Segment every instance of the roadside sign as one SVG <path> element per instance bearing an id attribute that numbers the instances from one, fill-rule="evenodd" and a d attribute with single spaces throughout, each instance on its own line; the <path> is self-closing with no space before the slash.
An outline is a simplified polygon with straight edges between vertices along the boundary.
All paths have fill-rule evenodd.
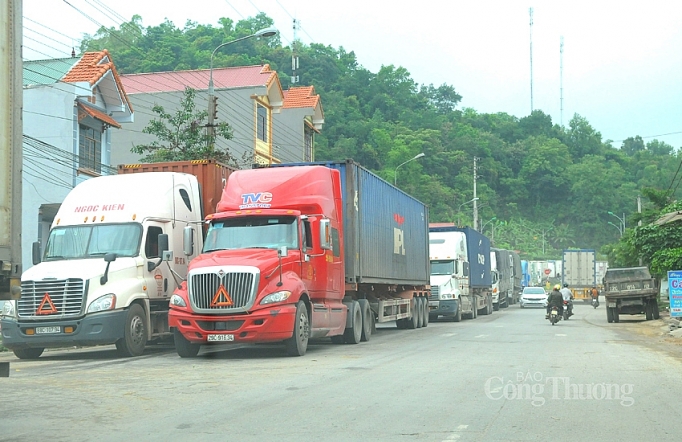
<path id="1" fill-rule="evenodd" d="M 682 273 L 681 269 L 676 271 L 668 271 L 669 303 L 670 301 L 670 313 L 671 317 L 682 317 Z"/>
<path id="2" fill-rule="evenodd" d="M 544 274 L 546 275 L 550 275 L 551 271 L 552 270 L 548 268 L 544 270 Z"/>

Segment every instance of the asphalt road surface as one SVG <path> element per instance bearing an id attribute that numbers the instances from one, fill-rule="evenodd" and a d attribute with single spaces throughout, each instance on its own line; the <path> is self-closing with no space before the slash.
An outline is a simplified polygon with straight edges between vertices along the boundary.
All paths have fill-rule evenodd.
<path id="1" fill-rule="evenodd" d="M 432 321 L 426 329 L 398 330 L 391 324 L 382 324 L 370 341 L 356 345 L 335 345 L 325 341 L 312 344 L 303 358 L 286 357 L 283 347 L 269 345 L 208 347 L 195 359 L 179 359 L 172 346 L 150 346 L 142 358 L 118 359 L 113 346 L 45 352 L 38 361 L 17 360 L 11 353 L 0 353 L 0 361 L 10 361 L 10 378 L 0 378 L 0 440 L 23 441 L 209 441 L 224 440 L 247 441 L 543 441 L 645 441 L 677 437 L 682 430 L 679 396 L 682 397 L 682 354 L 678 344 L 659 337 L 662 322 L 644 322 L 642 316 L 622 317 L 620 324 L 607 324 L 603 303 L 596 311 L 589 305 L 576 305 L 574 317 L 552 327 L 544 318 L 544 310 L 510 308 L 459 323 Z"/>

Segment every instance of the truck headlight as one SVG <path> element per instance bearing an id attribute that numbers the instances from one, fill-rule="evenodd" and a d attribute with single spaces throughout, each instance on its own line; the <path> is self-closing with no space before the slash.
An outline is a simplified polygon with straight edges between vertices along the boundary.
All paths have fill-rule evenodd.
<path id="1" fill-rule="evenodd" d="M 441 300 L 448 300 L 453 298 L 453 295 L 450 293 L 443 293 L 439 295 L 439 296 Z"/>
<path id="2" fill-rule="evenodd" d="M 88 306 L 87 313 L 91 313 L 96 312 L 113 309 L 115 308 L 116 300 L 116 296 L 113 294 L 108 294 L 99 298 L 94 301 Z"/>
<path id="3" fill-rule="evenodd" d="M 2 310 L 1 315 L 4 316 L 9 316 L 14 317 L 16 311 L 14 305 L 14 301 L 5 301 Z"/>
<path id="4" fill-rule="evenodd" d="M 173 294 L 170 299 L 170 305 L 174 306 L 183 307 L 187 307 L 186 303 L 182 297 L 176 294 Z"/>
<path id="5" fill-rule="evenodd" d="M 283 290 L 283 291 L 274 292 L 266 296 L 261 300 L 260 304 L 262 305 L 281 302 L 287 300 L 291 295 L 290 291 Z"/>

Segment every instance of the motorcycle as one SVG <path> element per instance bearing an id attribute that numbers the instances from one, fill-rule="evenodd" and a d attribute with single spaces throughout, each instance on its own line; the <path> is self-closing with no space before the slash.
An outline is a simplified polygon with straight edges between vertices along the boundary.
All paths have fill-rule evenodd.
<path id="1" fill-rule="evenodd" d="M 550 309 L 550 313 L 548 319 L 553 327 L 553 325 L 554 325 L 561 320 L 561 314 L 560 316 L 558 307 L 554 306 Z"/>
<path id="2" fill-rule="evenodd" d="M 573 315 L 571 303 L 568 301 L 564 301 L 563 318 L 565 320 L 567 320 Z"/>
<path id="3" fill-rule="evenodd" d="M 598 297 L 593 297 L 592 301 L 592 305 L 595 309 L 599 306 L 599 302 Z"/>

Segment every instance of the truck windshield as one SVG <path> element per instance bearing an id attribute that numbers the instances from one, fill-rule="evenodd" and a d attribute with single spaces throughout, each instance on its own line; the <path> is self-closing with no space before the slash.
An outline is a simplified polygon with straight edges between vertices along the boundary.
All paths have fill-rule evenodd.
<path id="1" fill-rule="evenodd" d="M 436 261 L 431 261 L 431 275 L 451 275 L 455 273 L 454 264 L 454 260 L 438 260 Z"/>
<path id="2" fill-rule="evenodd" d="M 44 260 L 78 259 L 96 257 L 100 257 L 108 253 L 114 253 L 121 257 L 132 257 L 138 254 L 142 231 L 141 224 L 132 223 L 128 224 L 90 225 L 57 227 L 51 230 L 45 252 Z"/>
<path id="3" fill-rule="evenodd" d="M 281 216 L 283 217 L 248 217 L 216 221 L 211 224 L 207 234 L 203 253 L 217 250 L 255 248 L 278 248 L 282 246 L 286 246 L 291 249 L 298 249 L 299 240 L 296 217 Z"/>

